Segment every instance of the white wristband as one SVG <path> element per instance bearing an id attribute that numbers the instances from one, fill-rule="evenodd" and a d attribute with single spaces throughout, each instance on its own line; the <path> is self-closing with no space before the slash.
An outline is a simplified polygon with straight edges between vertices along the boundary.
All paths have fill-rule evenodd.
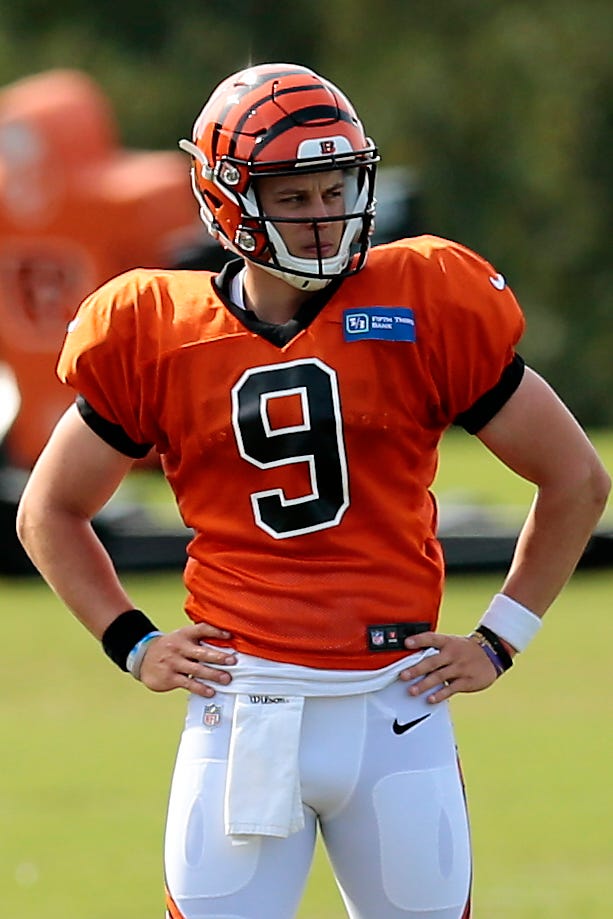
<path id="1" fill-rule="evenodd" d="M 158 631 L 152 631 L 139 640 L 129 653 L 126 662 L 126 667 L 128 671 L 136 680 L 140 680 L 140 673 L 143 660 L 151 640 L 165 633 Z"/>
<path id="2" fill-rule="evenodd" d="M 500 593 L 495 595 L 479 623 L 490 629 L 519 652 L 524 651 L 542 626 L 542 619 L 521 604 L 506 595 Z"/>

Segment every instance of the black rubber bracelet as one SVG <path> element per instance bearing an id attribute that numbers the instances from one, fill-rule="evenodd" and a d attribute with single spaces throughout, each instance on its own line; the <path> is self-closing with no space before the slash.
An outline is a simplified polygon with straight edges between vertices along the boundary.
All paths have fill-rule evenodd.
<path id="1" fill-rule="evenodd" d="M 105 652 L 117 665 L 122 670 L 127 672 L 127 659 L 129 654 L 138 642 L 148 634 L 158 629 L 141 610 L 131 609 L 120 614 L 107 628 L 102 637 L 102 645 Z"/>
<path id="2" fill-rule="evenodd" d="M 490 645 L 497 655 L 505 671 L 509 669 L 513 666 L 513 659 L 503 644 L 499 636 L 486 626 L 481 625 L 476 628 L 476 632 L 483 636 Z"/>

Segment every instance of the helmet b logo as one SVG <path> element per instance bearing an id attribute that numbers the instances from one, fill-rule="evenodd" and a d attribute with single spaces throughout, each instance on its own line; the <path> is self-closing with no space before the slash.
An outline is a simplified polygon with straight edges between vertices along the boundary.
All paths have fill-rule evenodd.
<path id="1" fill-rule="evenodd" d="M 320 149 L 322 155 L 331 155 L 336 153 L 336 144 L 334 140 L 325 140 L 320 142 Z"/>

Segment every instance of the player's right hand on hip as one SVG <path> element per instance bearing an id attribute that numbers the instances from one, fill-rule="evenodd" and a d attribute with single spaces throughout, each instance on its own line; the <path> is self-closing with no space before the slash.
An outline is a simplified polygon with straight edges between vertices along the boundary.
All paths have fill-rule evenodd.
<path id="1" fill-rule="evenodd" d="M 232 679 L 230 674 L 222 668 L 236 663 L 236 655 L 228 648 L 215 648 L 201 643 L 221 639 L 226 641 L 230 638 L 230 634 L 205 623 L 200 623 L 193 625 L 189 625 L 155 638 L 151 641 L 141 665 L 140 680 L 153 692 L 165 692 L 173 689 L 182 688 L 208 699 L 215 694 L 215 688 L 200 681 L 227 685 Z"/>

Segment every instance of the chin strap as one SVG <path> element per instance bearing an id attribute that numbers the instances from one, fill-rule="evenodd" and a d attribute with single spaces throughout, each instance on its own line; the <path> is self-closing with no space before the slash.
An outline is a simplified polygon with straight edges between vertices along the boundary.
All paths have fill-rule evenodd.
<path id="1" fill-rule="evenodd" d="M 258 266 L 272 275 L 280 278 L 293 287 L 299 290 L 313 292 L 320 290 L 326 287 L 334 278 L 314 278 L 296 275 L 275 266 L 257 262 Z"/>

